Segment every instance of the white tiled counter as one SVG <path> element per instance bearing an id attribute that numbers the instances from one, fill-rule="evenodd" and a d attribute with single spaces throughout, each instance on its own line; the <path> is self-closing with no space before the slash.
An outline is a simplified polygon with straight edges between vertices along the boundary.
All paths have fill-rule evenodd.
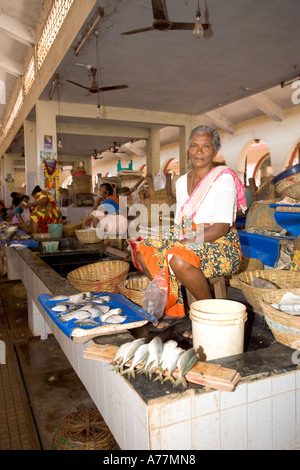
<path id="1" fill-rule="evenodd" d="M 281 370 L 261 373 L 259 366 L 256 374 L 251 374 L 241 380 L 233 393 L 213 390 L 206 391 L 202 386 L 176 392 L 171 388 L 156 398 L 144 398 L 132 383 L 113 371 L 110 365 L 101 361 L 83 358 L 84 350 L 93 343 L 76 344 L 63 333 L 42 308 L 38 301 L 38 296 L 42 293 L 57 295 L 69 289 L 73 293 L 73 287 L 41 261 L 37 261 L 28 249 L 6 248 L 8 268 L 11 277 L 22 280 L 27 290 L 29 321 L 34 335 L 40 335 L 52 332 L 105 420 L 122 450 L 189 450 L 212 449 L 216 450 L 243 449 L 253 450 L 260 449 L 287 450 L 300 449 L 300 371 L 292 363 L 287 367 L 288 360 Z M 164 390 L 160 383 L 156 383 L 160 390 Z"/>

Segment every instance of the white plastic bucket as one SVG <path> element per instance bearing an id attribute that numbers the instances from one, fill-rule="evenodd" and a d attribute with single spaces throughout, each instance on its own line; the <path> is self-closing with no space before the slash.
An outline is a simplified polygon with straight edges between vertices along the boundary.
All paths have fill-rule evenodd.
<path id="1" fill-rule="evenodd" d="M 219 299 L 207 299 L 192 303 L 190 307 L 190 316 L 192 323 L 193 345 L 195 349 L 199 350 L 202 360 L 202 354 L 208 360 L 239 354 L 244 351 L 244 341 L 245 323 L 247 319 L 247 314 L 245 305 L 235 301 Z"/>

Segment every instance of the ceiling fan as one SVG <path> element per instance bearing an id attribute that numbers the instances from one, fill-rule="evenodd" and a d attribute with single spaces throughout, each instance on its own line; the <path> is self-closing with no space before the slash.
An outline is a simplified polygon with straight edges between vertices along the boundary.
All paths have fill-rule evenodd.
<path id="1" fill-rule="evenodd" d="M 119 144 L 118 146 L 116 142 L 114 142 L 112 147 L 109 148 L 109 151 L 112 153 L 125 153 L 125 154 L 128 152 L 120 150 L 121 146 Z"/>
<path id="2" fill-rule="evenodd" d="M 97 72 L 97 68 L 91 66 L 90 70 L 92 77 L 92 83 L 90 87 L 86 86 L 83 85 L 70 80 L 66 80 L 66 81 L 85 89 L 89 91 L 89 93 L 96 93 L 114 90 L 128 88 L 128 85 L 119 85 L 113 86 L 99 87 L 97 81 L 96 76 Z"/>
<path id="3" fill-rule="evenodd" d="M 77 65 L 86 67 L 92 76 L 92 83 L 90 87 L 80 84 L 71 80 L 65 80 L 68 82 L 85 89 L 89 91 L 89 93 L 95 94 L 97 93 L 114 90 L 128 88 L 128 85 L 122 85 L 110 86 L 102 87 L 98 85 L 98 76 L 100 69 L 99 45 L 98 43 L 99 37 L 99 32 L 94 30 L 94 34 L 96 38 L 96 59 L 97 67 L 93 67 L 92 65 L 76 64 Z"/>
<path id="4" fill-rule="evenodd" d="M 153 15 L 154 21 L 150 27 L 143 28 L 125 32 L 121 34 L 127 35 L 154 30 L 166 31 L 171 30 L 194 30 L 196 24 L 194 23 L 173 22 L 169 20 L 166 4 L 165 0 L 152 0 L 152 5 Z M 209 24 L 202 24 L 203 30 L 206 30 L 209 26 Z"/>

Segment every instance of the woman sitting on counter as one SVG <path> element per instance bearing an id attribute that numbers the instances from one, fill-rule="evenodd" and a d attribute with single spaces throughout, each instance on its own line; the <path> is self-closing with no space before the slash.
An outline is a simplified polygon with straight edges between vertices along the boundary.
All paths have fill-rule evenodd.
<path id="1" fill-rule="evenodd" d="M 48 224 L 62 224 L 62 216 L 61 212 L 58 207 L 53 196 L 47 191 L 42 190 L 38 185 L 32 190 L 32 195 L 36 201 L 27 204 L 26 208 L 32 208 L 32 211 L 30 215 L 30 219 L 31 233 L 48 233 Z"/>
<path id="2" fill-rule="evenodd" d="M 182 320 L 185 315 L 183 298 L 180 286 L 183 285 L 198 300 L 212 298 L 207 278 L 229 275 L 237 272 L 242 258 L 240 242 L 235 224 L 237 210 L 246 210 L 245 190 L 237 176 L 232 170 L 225 166 L 214 167 L 213 159 L 220 147 L 220 138 L 218 132 L 207 126 L 198 126 L 191 133 L 188 143 L 188 156 L 193 170 L 178 179 L 176 185 L 176 210 L 174 227 L 163 230 L 156 239 L 148 239 L 139 244 L 137 255 L 137 259 L 146 275 L 152 280 L 165 270 L 165 276 L 168 286 L 167 303 L 164 316 L 153 326 L 152 331 L 159 332 Z M 190 336 L 190 332 L 186 332 L 185 336 Z"/>

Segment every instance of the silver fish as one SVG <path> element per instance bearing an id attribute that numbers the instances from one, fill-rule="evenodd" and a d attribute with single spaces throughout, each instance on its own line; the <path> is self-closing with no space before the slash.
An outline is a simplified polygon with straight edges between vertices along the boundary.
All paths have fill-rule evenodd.
<path id="1" fill-rule="evenodd" d="M 126 348 L 128 348 L 131 343 L 132 342 L 125 342 L 127 343 L 123 343 L 117 350 L 113 359 L 111 363 L 112 365 L 116 365 L 118 362 L 118 360 L 122 359 L 125 352 Z"/>
<path id="2" fill-rule="evenodd" d="M 111 301 L 112 300 L 111 296 L 107 296 L 109 295 L 105 296 L 96 296 L 93 298 L 93 302 L 101 304 L 103 303 L 107 303 Z"/>
<path id="3" fill-rule="evenodd" d="M 109 310 L 109 313 L 112 315 L 120 315 L 125 311 L 122 308 L 118 307 L 119 308 L 114 308 Z"/>
<path id="4" fill-rule="evenodd" d="M 109 312 L 110 311 L 110 307 L 107 305 L 103 305 L 97 304 L 96 307 L 100 312 L 104 314 Z"/>
<path id="5" fill-rule="evenodd" d="M 126 363 L 127 362 L 133 357 L 136 351 L 139 347 L 140 346 L 145 343 L 145 339 L 141 338 L 143 339 L 137 339 L 131 342 L 125 350 L 123 355 L 121 363 L 119 364 L 118 371 L 121 372 L 123 371 L 123 368 Z"/>
<path id="6" fill-rule="evenodd" d="M 179 376 L 176 381 L 175 380 L 174 387 L 180 386 L 178 385 L 181 384 L 186 388 L 187 387 L 187 383 L 185 377 L 185 376 L 192 367 L 197 363 L 199 359 L 199 355 L 198 354 L 194 348 L 187 349 L 179 358 L 177 363 L 177 367 L 179 371 Z"/>
<path id="7" fill-rule="evenodd" d="M 63 301 L 63 300 L 65 301 L 69 299 L 69 296 L 65 295 L 57 295 L 59 296 L 55 296 L 47 300 L 52 301 L 59 301 L 59 300 Z"/>
<path id="8" fill-rule="evenodd" d="M 67 305 L 63 304 L 58 304 L 53 307 L 50 309 L 54 312 L 59 312 L 61 313 L 67 311 L 68 309 Z"/>
<path id="9" fill-rule="evenodd" d="M 79 303 L 85 299 L 85 293 L 79 293 L 77 294 L 76 294 L 69 296 L 68 301 L 70 303 L 76 304 Z"/>
<path id="10" fill-rule="evenodd" d="M 149 343 L 149 354 L 146 362 L 143 368 L 138 371 L 138 373 L 145 373 L 146 375 L 148 372 L 151 378 L 152 371 L 156 369 L 159 364 L 160 359 L 162 354 L 163 344 L 161 339 L 159 336 L 155 336 Z M 149 368 L 151 364 L 151 369 L 149 369 Z"/>
<path id="11" fill-rule="evenodd" d="M 104 323 L 114 324 L 118 324 L 123 323 L 126 319 L 126 317 L 119 315 L 109 315 L 106 319 Z"/>
<path id="12" fill-rule="evenodd" d="M 121 375 L 125 375 L 126 374 L 130 375 L 134 378 L 135 378 L 135 374 L 134 369 L 136 366 L 147 359 L 149 353 L 148 348 L 148 344 L 141 344 L 136 351 L 132 359 L 132 361 L 130 367 L 122 372 L 121 371 Z"/>
<path id="13" fill-rule="evenodd" d="M 160 372 L 154 380 L 154 381 L 158 381 L 162 382 L 163 380 L 163 374 L 164 372 L 167 368 L 167 364 L 170 359 L 178 356 L 178 351 L 175 350 L 177 349 L 182 350 L 181 348 L 177 348 L 177 342 L 173 340 L 171 340 L 164 343 L 161 357 L 160 362 L 156 370 L 159 370 Z"/>
<path id="14" fill-rule="evenodd" d="M 166 376 L 163 380 L 163 382 L 165 382 L 169 380 L 174 383 L 176 381 L 175 380 L 172 375 L 177 366 L 178 358 L 179 360 L 180 355 L 184 353 L 183 349 L 179 347 L 176 347 L 172 352 L 172 354 L 165 358 L 164 362 L 162 363 L 162 367 L 163 371 L 168 370 L 168 372 Z"/>
<path id="15" fill-rule="evenodd" d="M 79 326 L 99 326 L 99 322 L 97 322 L 91 318 L 87 318 L 87 319 L 80 320 L 76 320 L 74 323 Z"/>
<path id="16" fill-rule="evenodd" d="M 177 347 L 178 343 L 174 340 L 168 340 L 168 341 L 164 343 L 160 360 L 160 364 L 162 364 L 162 363 L 169 354 L 172 351 Z"/>
<path id="17" fill-rule="evenodd" d="M 82 320 L 88 318 L 92 317 L 91 316 L 90 312 L 87 311 L 82 309 L 80 309 L 70 313 L 64 314 L 59 317 L 59 320 L 62 322 L 66 322 L 74 319 L 78 320 Z"/>

